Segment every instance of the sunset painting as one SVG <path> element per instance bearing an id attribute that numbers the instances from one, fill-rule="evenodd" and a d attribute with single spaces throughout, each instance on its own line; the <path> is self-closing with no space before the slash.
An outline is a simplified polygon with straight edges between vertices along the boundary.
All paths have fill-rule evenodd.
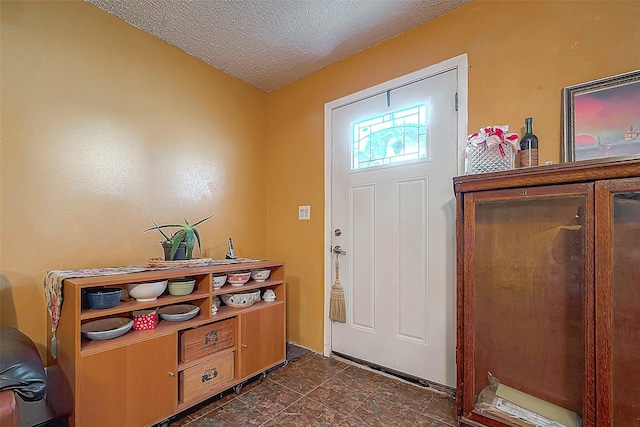
<path id="1" fill-rule="evenodd" d="M 636 154 L 640 153 L 640 80 L 617 86 L 603 89 L 598 89 L 577 94 L 574 98 L 574 110 L 575 160 L 583 160 Z"/>

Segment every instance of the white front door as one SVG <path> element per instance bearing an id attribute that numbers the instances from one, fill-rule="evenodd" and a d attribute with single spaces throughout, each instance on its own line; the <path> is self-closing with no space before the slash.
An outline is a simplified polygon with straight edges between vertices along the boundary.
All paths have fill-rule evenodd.
<path id="1" fill-rule="evenodd" d="M 353 101 L 330 109 L 331 135 L 331 203 L 330 222 L 331 244 L 340 246 L 347 253 L 340 257 L 340 281 L 344 289 L 347 317 L 347 323 L 332 322 L 330 350 L 407 374 L 450 386 L 455 386 L 455 203 L 451 179 L 458 173 L 458 120 L 455 103 L 459 72 L 454 68 Z"/>

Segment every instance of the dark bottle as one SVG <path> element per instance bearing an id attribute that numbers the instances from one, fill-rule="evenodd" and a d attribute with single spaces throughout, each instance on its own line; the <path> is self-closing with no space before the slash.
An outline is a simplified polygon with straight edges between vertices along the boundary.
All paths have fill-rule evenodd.
<path id="1" fill-rule="evenodd" d="M 525 120 L 525 133 L 520 142 L 520 147 L 521 151 L 520 156 L 520 167 L 537 166 L 538 164 L 538 139 L 532 130 L 532 118 L 528 116 Z"/>

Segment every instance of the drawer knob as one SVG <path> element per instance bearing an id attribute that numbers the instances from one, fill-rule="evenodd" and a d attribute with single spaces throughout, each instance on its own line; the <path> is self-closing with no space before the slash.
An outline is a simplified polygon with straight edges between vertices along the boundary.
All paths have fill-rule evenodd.
<path id="1" fill-rule="evenodd" d="M 249 347 L 245 344 L 242 344 L 243 349 L 244 348 L 248 348 Z"/>
<path id="2" fill-rule="evenodd" d="M 213 344 L 217 343 L 219 338 L 218 336 L 218 332 L 217 330 L 209 332 L 205 335 L 204 340 L 205 345 Z"/>
<path id="3" fill-rule="evenodd" d="M 174 377 L 175 376 L 174 372 L 169 372 L 169 376 Z"/>
<path id="4" fill-rule="evenodd" d="M 213 379 L 217 377 L 218 375 L 218 370 L 215 368 L 211 368 L 213 369 L 206 370 L 201 377 L 201 382 L 204 383 Z"/>

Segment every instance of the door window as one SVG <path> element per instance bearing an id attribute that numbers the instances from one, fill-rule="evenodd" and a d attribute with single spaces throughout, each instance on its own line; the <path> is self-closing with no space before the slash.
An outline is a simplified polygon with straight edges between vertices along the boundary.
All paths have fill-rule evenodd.
<path id="1" fill-rule="evenodd" d="M 356 170 L 396 163 L 428 158 L 427 130 L 427 108 L 425 103 L 368 118 L 354 123 L 352 129 L 352 155 L 351 170 Z"/>

